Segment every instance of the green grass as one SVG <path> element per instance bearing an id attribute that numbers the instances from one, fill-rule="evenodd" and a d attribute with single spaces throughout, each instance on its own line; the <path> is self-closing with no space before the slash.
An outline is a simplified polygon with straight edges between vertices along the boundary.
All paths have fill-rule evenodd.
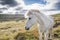
<path id="1" fill-rule="evenodd" d="M 59 14 L 51 15 L 55 17 L 60 17 L 60 13 Z"/>

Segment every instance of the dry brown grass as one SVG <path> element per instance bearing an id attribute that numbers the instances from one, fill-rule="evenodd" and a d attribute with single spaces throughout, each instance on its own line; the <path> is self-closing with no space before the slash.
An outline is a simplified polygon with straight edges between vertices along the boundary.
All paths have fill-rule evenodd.
<path id="1" fill-rule="evenodd" d="M 25 26 L 25 22 L 26 22 L 26 20 L 21 20 L 22 21 L 16 22 L 16 21 L 6 21 L 6 22 L 0 22 L 0 40 L 15 40 L 17 35 L 19 34 L 20 35 L 20 38 L 23 38 L 23 40 L 38 40 L 38 35 L 40 35 L 38 34 L 38 27 L 37 27 L 37 24 L 33 25 L 33 27 L 29 31 L 25 30 L 24 26 Z M 59 30 L 60 31 L 60 25 L 56 28 L 53 29 L 53 35 L 54 33 L 57 33 L 58 35 L 60 35 L 60 32 L 56 32 L 56 30 Z M 57 38 L 55 37 L 53 38 L 53 40 L 60 40 L 58 37 Z M 33 28 L 33 27 L 35 27 Z M 21 36 L 22 36 L 22 37 Z M 59 36 L 60 37 L 60 36 Z"/>

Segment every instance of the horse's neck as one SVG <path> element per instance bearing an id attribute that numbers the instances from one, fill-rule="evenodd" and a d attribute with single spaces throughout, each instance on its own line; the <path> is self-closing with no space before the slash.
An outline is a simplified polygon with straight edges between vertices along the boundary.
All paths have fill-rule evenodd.
<path id="1" fill-rule="evenodd" d="M 34 15 L 40 18 L 45 17 L 47 16 L 45 14 L 36 12 L 35 14 L 34 12 Z"/>
<path id="2" fill-rule="evenodd" d="M 36 18 L 37 18 L 38 22 L 40 22 L 41 23 L 42 22 L 42 16 L 44 15 L 39 13 L 34 13 L 35 16 L 36 16 Z M 41 21 L 41 22 L 40 21 Z"/>
<path id="3" fill-rule="evenodd" d="M 43 25 L 47 23 L 48 23 L 49 20 L 48 19 L 46 15 L 42 13 L 35 13 L 35 15 L 37 18 L 39 24 Z"/>

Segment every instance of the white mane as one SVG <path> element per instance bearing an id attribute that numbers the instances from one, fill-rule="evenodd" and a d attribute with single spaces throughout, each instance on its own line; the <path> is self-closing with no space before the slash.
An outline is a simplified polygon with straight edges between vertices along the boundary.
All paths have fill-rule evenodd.
<path id="1" fill-rule="evenodd" d="M 24 16 L 25 16 L 26 19 L 30 14 L 34 14 L 31 12 L 36 12 L 40 13 L 40 10 L 38 9 L 31 9 L 27 11 Z"/>

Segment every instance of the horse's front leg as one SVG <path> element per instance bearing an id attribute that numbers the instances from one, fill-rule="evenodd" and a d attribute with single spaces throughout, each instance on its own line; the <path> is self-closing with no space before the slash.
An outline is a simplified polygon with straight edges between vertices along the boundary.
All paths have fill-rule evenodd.
<path id="1" fill-rule="evenodd" d="M 42 32 L 40 32 L 39 35 L 39 40 L 43 40 L 42 37 Z"/>
<path id="2" fill-rule="evenodd" d="M 39 30 L 39 40 L 43 40 L 42 37 L 42 33 L 40 29 Z"/>
<path id="3" fill-rule="evenodd" d="M 38 26 L 39 36 L 39 40 L 43 40 L 43 37 L 42 39 L 43 35 L 43 32 L 41 26 L 42 28 L 42 25 L 38 25 L 39 27 Z"/>
<path id="4" fill-rule="evenodd" d="M 53 39 L 52 35 L 53 35 L 52 29 L 50 29 L 49 32 L 49 39 L 53 40 L 51 39 Z"/>
<path id="5" fill-rule="evenodd" d="M 44 33 L 44 40 L 48 40 L 48 36 L 49 32 L 47 31 L 45 32 Z"/>

